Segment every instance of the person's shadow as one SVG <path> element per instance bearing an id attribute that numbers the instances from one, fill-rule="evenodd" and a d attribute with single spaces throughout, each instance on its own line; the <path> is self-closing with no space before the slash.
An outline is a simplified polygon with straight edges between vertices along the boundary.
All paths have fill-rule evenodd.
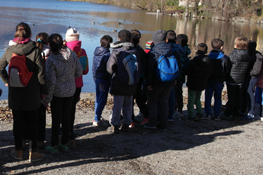
<path id="1" fill-rule="evenodd" d="M 77 148 L 71 149 L 70 153 L 61 153 L 58 155 L 53 155 L 46 153 L 43 149 L 42 152 L 46 155 L 45 159 L 31 164 L 40 167 L 33 170 L 27 170 L 27 174 L 49 171 L 53 169 L 81 165 L 91 163 L 123 160 L 127 160 L 162 152 L 169 150 L 184 150 L 212 142 L 218 137 L 228 136 L 235 134 L 239 134 L 243 131 L 236 130 L 230 131 L 223 131 L 223 129 L 234 127 L 234 126 L 247 124 L 247 121 L 237 121 L 233 122 L 227 121 L 209 121 L 191 122 L 182 120 L 179 120 L 169 123 L 168 131 L 156 130 L 146 130 L 138 123 L 134 129 L 127 133 L 121 132 L 118 134 L 112 134 L 107 127 L 93 127 L 91 123 L 84 123 L 76 125 L 74 130 L 77 137 L 76 142 Z M 28 163 L 23 163 L 23 161 L 27 162 L 28 153 L 24 150 L 24 160 L 20 162 L 15 163 L 15 160 L 10 156 L 10 152 L 13 148 L 12 131 L 0 132 L 0 155 L 4 158 L 0 160 L 0 171 L 6 173 L 12 171 L 18 171 L 32 165 Z M 51 130 L 47 128 L 47 138 L 50 138 Z M 41 164 L 46 164 L 50 166 L 41 167 Z M 210 134 L 208 133 L 214 131 L 218 132 Z"/>

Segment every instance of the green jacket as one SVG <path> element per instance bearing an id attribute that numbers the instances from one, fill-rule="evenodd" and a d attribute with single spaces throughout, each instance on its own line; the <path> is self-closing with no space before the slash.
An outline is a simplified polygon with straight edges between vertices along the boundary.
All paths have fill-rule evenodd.
<path id="1" fill-rule="evenodd" d="M 36 47 L 35 42 L 31 41 L 24 44 L 19 44 L 8 47 L 4 54 L 0 60 L 0 76 L 2 80 L 5 84 L 8 84 L 8 74 L 6 70 L 11 58 L 13 53 L 20 55 L 26 55 L 27 66 L 29 70 L 33 72 L 33 75 L 30 80 L 26 87 L 8 87 L 9 92 L 8 95 L 8 100 L 9 108 L 15 110 L 31 111 L 39 109 L 41 102 L 41 93 L 46 94 L 47 96 L 46 79 L 45 74 L 44 61 L 42 58 L 40 50 Z"/>

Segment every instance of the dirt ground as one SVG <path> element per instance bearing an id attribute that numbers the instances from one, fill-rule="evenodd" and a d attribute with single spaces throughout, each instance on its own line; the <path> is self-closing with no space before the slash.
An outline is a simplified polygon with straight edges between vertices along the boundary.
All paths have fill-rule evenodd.
<path id="1" fill-rule="evenodd" d="M 70 153 L 61 153 L 58 155 L 52 155 L 47 153 L 43 150 L 39 150 L 45 154 L 45 159 L 34 163 L 28 163 L 28 149 L 25 150 L 23 156 L 24 160 L 20 161 L 16 161 L 9 155 L 14 146 L 14 142 L 12 136 L 12 117 L 9 113 L 6 101 L 0 101 L 1 112 L 0 131 L 0 170 L 1 174 L 113 174 L 148 174 L 152 175 L 157 174 L 229 174 L 263 174 L 263 130 L 263 121 L 208 121 L 204 120 L 197 122 L 190 122 L 186 120 L 176 120 L 169 123 L 168 131 L 156 130 L 145 130 L 139 123 L 143 118 L 137 118 L 136 127 L 127 133 L 111 134 L 108 127 L 96 127 L 92 126 L 94 114 L 94 94 L 86 93 L 81 94 L 81 100 L 78 104 L 75 126 L 75 132 L 77 136 L 76 142 L 77 146 L 75 149 L 71 149 Z M 51 121 L 50 112 L 47 115 L 47 128 L 46 133 L 47 145 L 49 144 L 51 133 Z M 113 99 L 109 97 L 109 102 L 103 113 L 104 118 L 108 120 Z M 138 114 L 138 108 L 134 109 Z M 184 113 L 187 116 L 186 110 Z"/>

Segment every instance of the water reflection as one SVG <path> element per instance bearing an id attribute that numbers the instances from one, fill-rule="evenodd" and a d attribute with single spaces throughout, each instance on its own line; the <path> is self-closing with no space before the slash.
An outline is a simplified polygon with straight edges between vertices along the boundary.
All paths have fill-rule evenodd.
<path id="1" fill-rule="evenodd" d="M 86 49 L 88 56 L 91 70 L 93 54 L 95 47 L 99 45 L 100 36 L 107 34 L 112 36 L 115 42 L 117 39 L 117 31 L 124 29 L 137 29 L 142 32 L 141 45 L 144 49 L 146 42 L 152 38 L 152 33 L 158 29 L 171 30 L 175 30 L 177 34 L 187 34 L 189 38 L 189 46 L 192 51 L 192 58 L 194 55 L 194 49 L 197 44 L 201 42 L 206 43 L 211 51 L 210 41 L 215 38 L 221 38 L 225 43 L 225 53 L 228 54 L 232 53 L 235 38 L 239 36 L 243 36 L 258 41 L 258 50 L 263 52 L 263 33 L 262 26 L 258 25 L 241 23 L 233 23 L 208 19 L 204 20 L 197 19 L 177 18 L 171 16 L 148 14 L 144 11 L 131 10 L 118 7 L 94 4 L 82 2 L 71 2 L 47 0 L 44 2 L 37 0 L 37 6 L 34 0 L 26 0 L 22 1 L 16 0 L 10 0 L 7 2 L 0 0 L 0 22 L 1 26 L 0 35 L 0 57 L 4 53 L 4 49 L 8 47 L 9 40 L 13 38 L 15 26 L 22 21 L 26 22 L 31 25 L 32 33 L 32 40 L 40 32 L 55 33 L 59 33 L 64 37 L 69 26 L 77 28 L 80 32 L 80 40 L 82 40 L 82 46 Z M 90 73 L 84 77 L 84 86 L 83 91 L 88 92 L 94 92 L 94 84 Z M 6 87 L 3 96 L 7 96 Z M 0 81 L 0 89 L 4 86 Z M 30 4 L 27 6 L 24 4 Z"/>

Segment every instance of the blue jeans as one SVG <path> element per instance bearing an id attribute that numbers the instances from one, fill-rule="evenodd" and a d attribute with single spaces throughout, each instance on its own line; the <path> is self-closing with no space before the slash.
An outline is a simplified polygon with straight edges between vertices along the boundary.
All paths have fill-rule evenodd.
<path id="1" fill-rule="evenodd" d="M 103 79 L 96 79 L 95 82 L 96 88 L 96 92 L 95 109 L 95 117 L 94 119 L 97 123 L 100 120 L 102 112 L 107 102 L 108 93 L 110 84 L 110 81 Z"/>
<path id="2" fill-rule="evenodd" d="M 208 83 L 205 90 L 205 111 L 206 115 L 211 115 L 211 101 L 213 94 L 214 96 L 214 115 L 220 115 L 222 102 L 221 95 L 223 87 L 224 86 L 223 83 Z"/>

